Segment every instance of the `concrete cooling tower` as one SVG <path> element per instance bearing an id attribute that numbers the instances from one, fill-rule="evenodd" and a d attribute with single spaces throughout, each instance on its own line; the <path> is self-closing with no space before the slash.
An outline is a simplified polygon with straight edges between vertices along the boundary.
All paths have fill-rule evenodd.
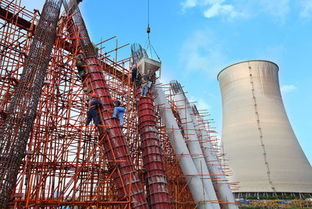
<path id="1" fill-rule="evenodd" d="M 267 61 L 256 60 L 237 63 L 223 69 L 218 75 L 221 90 L 223 106 L 223 126 L 222 137 L 224 145 L 224 152 L 230 168 L 233 174 L 230 178 L 230 182 L 238 182 L 238 190 L 234 191 L 236 197 L 278 195 L 293 195 L 301 197 L 312 194 L 312 169 L 298 142 L 288 119 L 283 103 L 280 90 L 278 76 L 278 66 L 274 63 Z"/>

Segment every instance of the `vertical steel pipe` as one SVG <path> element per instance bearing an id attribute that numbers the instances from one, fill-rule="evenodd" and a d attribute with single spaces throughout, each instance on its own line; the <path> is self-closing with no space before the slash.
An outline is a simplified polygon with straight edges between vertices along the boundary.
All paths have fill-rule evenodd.
<path id="1" fill-rule="evenodd" d="M 35 32 L 33 42 L 32 42 L 23 72 L 15 94 L 9 107 L 9 112 L 7 117 L 1 126 L 0 131 L 0 208 L 7 208 L 15 185 L 18 172 L 26 151 L 26 145 L 36 116 L 37 106 L 39 101 L 44 80 L 47 70 L 53 45 L 56 35 L 56 27 L 59 16 L 61 5 L 61 0 L 47 0 L 43 8 L 42 14 Z"/>

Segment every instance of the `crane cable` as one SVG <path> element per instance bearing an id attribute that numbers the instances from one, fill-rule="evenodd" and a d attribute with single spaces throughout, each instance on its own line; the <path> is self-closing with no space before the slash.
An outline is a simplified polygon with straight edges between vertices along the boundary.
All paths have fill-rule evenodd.
<path id="1" fill-rule="evenodd" d="M 147 28 L 148 40 L 150 40 L 150 33 L 151 31 L 149 21 L 150 12 L 149 9 L 149 0 L 146 1 L 148 1 L 147 4 L 147 24 L 148 24 Z"/>
<path id="2" fill-rule="evenodd" d="M 161 61 L 156 51 L 151 43 L 150 36 L 151 31 L 150 24 L 150 5 L 149 0 L 147 0 L 147 32 L 146 30 L 148 37 L 146 50 L 148 50 L 149 47 L 150 49 L 150 54 L 152 57 L 152 49 L 153 51 L 157 57 L 159 61 Z"/>

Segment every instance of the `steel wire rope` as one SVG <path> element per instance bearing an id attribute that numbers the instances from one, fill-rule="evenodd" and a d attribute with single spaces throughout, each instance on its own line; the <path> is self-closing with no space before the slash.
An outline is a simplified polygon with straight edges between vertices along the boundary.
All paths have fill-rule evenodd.
<path id="1" fill-rule="evenodd" d="M 154 53 L 159 61 L 161 61 L 161 60 L 156 51 L 151 42 L 150 35 L 151 31 L 150 22 L 150 2 L 151 1 L 147 0 L 147 31 L 146 31 L 148 36 L 146 44 L 146 51 L 150 50 L 150 55 L 152 59 L 153 52 Z"/>

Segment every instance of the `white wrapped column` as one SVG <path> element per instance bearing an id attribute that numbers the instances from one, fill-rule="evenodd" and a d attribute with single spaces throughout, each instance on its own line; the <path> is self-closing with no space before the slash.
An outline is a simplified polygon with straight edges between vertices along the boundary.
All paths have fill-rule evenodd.
<path id="1" fill-rule="evenodd" d="M 193 105 L 191 110 L 188 109 L 188 111 L 191 111 L 191 114 L 198 138 L 200 139 L 200 143 L 204 156 L 205 160 L 214 183 L 215 189 L 217 192 L 220 199 L 223 203 L 223 208 L 228 209 L 239 209 L 235 202 L 234 196 L 231 190 L 229 185 L 227 184 L 227 180 L 224 172 L 221 167 L 221 163 L 213 149 L 214 149 L 212 144 L 209 140 L 209 134 L 205 126 L 202 121 L 202 117 L 199 114 L 195 105 Z"/>
<path id="2" fill-rule="evenodd" d="M 160 114 L 163 121 L 166 127 L 166 131 L 169 137 L 171 144 L 175 151 L 176 156 L 178 160 L 182 171 L 186 179 L 193 198 L 197 205 L 197 208 L 202 209 L 216 209 L 220 208 L 219 205 L 215 204 L 211 202 L 211 198 L 208 194 L 204 188 L 200 175 L 196 168 L 183 137 L 179 128 L 176 120 L 172 112 L 171 108 L 165 95 L 158 82 L 153 89 L 152 92 L 154 99 L 155 104 L 159 106 Z"/>
<path id="3" fill-rule="evenodd" d="M 173 98 L 177 107 L 177 111 L 179 115 L 181 120 L 181 124 L 184 130 L 185 136 L 185 140 L 192 157 L 193 161 L 198 172 L 202 175 L 202 179 L 204 186 L 205 190 L 208 194 L 210 200 L 215 203 L 213 206 L 215 208 L 220 208 L 217 197 L 211 178 L 203 153 L 200 146 L 199 140 L 197 137 L 190 112 L 186 109 L 190 108 L 182 88 L 180 84 L 176 81 L 172 81 L 170 85 L 173 92 Z"/>

